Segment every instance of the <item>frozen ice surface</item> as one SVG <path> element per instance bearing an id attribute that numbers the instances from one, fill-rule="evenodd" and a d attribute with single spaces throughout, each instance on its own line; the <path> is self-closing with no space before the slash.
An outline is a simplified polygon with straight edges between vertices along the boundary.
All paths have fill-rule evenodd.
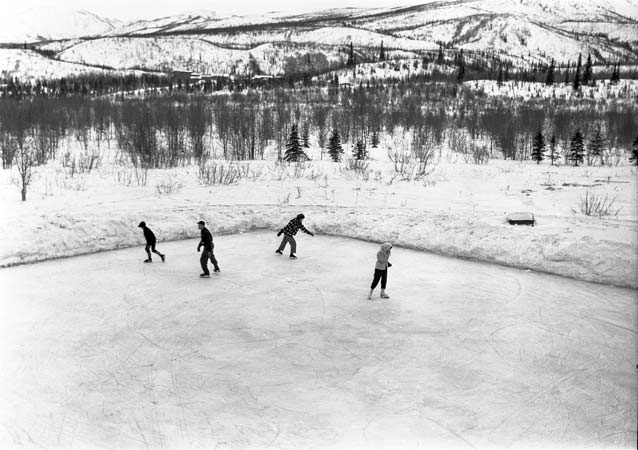
<path id="1" fill-rule="evenodd" d="M 160 242 L 157 248 L 168 255 L 166 263 L 142 264 L 146 256 L 141 247 L 1 269 L 0 330 L 0 447 L 51 448 L 283 448 L 347 449 L 356 448 L 610 448 L 636 445 L 636 291 L 397 248 L 393 249 L 388 285 L 389 300 L 366 298 L 378 245 L 345 238 L 298 236 L 298 260 L 273 254 L 279 241 L 273 232 L 214 237 L 222 272 L 201 280 L 196 240 Z"/>

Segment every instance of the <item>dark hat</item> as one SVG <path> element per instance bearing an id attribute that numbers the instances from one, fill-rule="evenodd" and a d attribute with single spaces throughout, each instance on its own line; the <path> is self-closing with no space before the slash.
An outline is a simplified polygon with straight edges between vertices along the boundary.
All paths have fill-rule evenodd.
<path id="1" fill-rule="evenodd" d="M 299 219 L 303 219 L 305 218 L 304 214 L 300 214 L 296 217 Z"/>
<path id="2" fill-rule="evenodd" d="M 138 226 L 139 227 L 146 227 L 146 225 L 144 221 L 141 221 Z"/>
<path id="3" fill-rule="evenodd" d="M 198 222 L 198 225 L 205 225 L 205 222 L 201 220 Z"/>

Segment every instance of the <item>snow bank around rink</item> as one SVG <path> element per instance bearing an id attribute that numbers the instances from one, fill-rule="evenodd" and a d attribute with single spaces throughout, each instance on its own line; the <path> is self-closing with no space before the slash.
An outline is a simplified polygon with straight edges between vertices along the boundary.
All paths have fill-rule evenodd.
<path id="1" fill-rule="evenodd" d="M 291 218 L 302 210 L 306 216 L 305 226 L 317 233 L 347 237 L 380 243 L 389 241 L 397 246 L 566 276 L 584 280 L 634 288 L 638 287 L 635 243 L 596 239 L 574 233 L 570 235 L 555 229 L 546 231 L 539 227 L 500 225 L 458 215 L 392 208 L 366 209 L 334 206 L 246 205 L 194 205 L 190 202 L 158 203 L 143 216 L 158 237 L 160 250 L 162 241 L 195 238 L 200 237 L 196 222 L 204 219 L 215 237 L 219 252 L 223 252 L 223 235 L 263 230 L 273 230 L 271 246 L 275 248 L 278 243 L 275 233 Z M 28 220 L 32 223 L 2 226 L 5 238 L 0 246 L 0 267 L 140 245 L 144 243 L 142 234 L 136 226 L 140 219 L 139 208 L 119 209 L 110 212 L 100 208 L 82 210 L 81 216 L 60 211 L 33 215 Z M 326 256 L 343 258 L 338 249 L 326 249 Z M 395 252 L 395 258 L 400 261 L 400 252 Z M 302 239 L 311 238 L 302 234 Z"/>

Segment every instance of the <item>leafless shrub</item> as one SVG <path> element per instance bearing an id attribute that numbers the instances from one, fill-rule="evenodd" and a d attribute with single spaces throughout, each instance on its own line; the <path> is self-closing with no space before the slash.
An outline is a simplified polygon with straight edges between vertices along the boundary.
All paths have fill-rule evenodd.
<path id="1" fill-rule="evenodd" d="M 594 216 L 599 218 L 612 216 L 617 217 L 621 209 L 621 208 L 614 208 L 616 197 L 610 199 L 608 195 L 597 194 L 590 191 L 586 191 L 585 195 L 581 197 L 578 206 L 578 210 L 583 214 L 587 216 Z M 572 208 L 573 213 L 578 212 Z"/>
<path id="2" fill-rule="evenodd" d="M 347 172 L 353 173 L 359 178 L 366 180 L 370 178 L 369 162 L 365 160 L 350 158 L 345 160 L 345 164 L 340 166 L 340 170 L 342 173 Z"/>
<path id="3" fill-rule="evenodd" d="M 234 167 L 235 167 L 239 174 L 239 178 L 246 179 L 254 180 L 258 179 L 261 175 L 261 170 L 254 170 L 250 163 L 246 162 L 247 163 L 234 163 Z"/>
<path id="4" fill-rule="evenodd" d="M 390 185 L 398 178 L 404 181 L 418 181 L 424 179 L 431 173 L 433 169 L 432 165 L 429 164 L 433 155 L 433 152 L 426 157 L 419 159 L 411 152 L 392 152 L 388 149 L 388 157 L 393 162 L 395 174 L 389 181 Z"/>
<path id="5" fill-rule="evenodd" d="M 99 150 L 85 150 L 78 155 L 72 154 L 69 150 L 62 155 L 61 162 L 62 166 L 68 176 L 73 177 L 77 174 L 81 174 L 90 173 L 93 169 L 97 169 L 101 163 L 102 159 L 102 156 Z"/>
<path id="6" fill-rule="evenodd" d="M 138 165 L 134 166 L 134 176 L 138 186 L 146 186 L 148 178 L 148 171 L 149 171 L 148 167 L 142 167 Z"/>
<path id="7" fill-rule="evenodd" d="M 393 150 L 390 146 L 387 150 L 388 157 L 393 164 L 394 169 L 395 173 L 404 174 L 408 172 L 409 168 L 412 163 L 413 158 L 412 154 L 404 149 L 401 151 Z"/>
<path id="8" fill-rule="evenodd" d="M 474 164 L 488 164 L 490 155 L 489 151 L 485 145 L 478 145 L 474 143 L 471 143 L 470 146 L 471 159 Z"/>
<path id="9" fill-rule="evenodd" d="M 18 143 L 17 148 L 13 156 L 13 162 L 17 169 L 18 173 L 18 178 L 13 181 L 17 185 L 21 192 L 21 197 L 22 201 L 26 201 L 27 190 L 33 179 L 33 168 L 36 164 L 36 156 L 35 147 L 31 138 L 28 138 Z"/>
<path id="10" fill-rule="evenodd" d="M 133 179 L 133 173 L 130 169 L 118 168 L 113 172 L 113 177 L 116 182 L 120 185 L 125 186 L 131 186 Z"/>
<path id="11" fill-rule="evenodd" d="M 435 148 L 429 135 L 420 134 L 415 136 L 415 138 L 412 143 L 412 154 L 414 158 L 412 162 L 414 166 L 412 169 L 412 178 L 416 180 L 420 180 L 430 175 L 435 166 Z"/>
<path id="12" fill-rule="evenodd" d="M 315 181 L 324 175 L 324 173 L 316 168 L 313 164 L 307 161 L 301 161 L 293 164 L 289 164 L 280 162 L 275 163 L 275 165 L 270 167 L 269 172 L 273 180 L 278 181 L 282 181 L 289 178 L 301 179 L 303 178 Z"/>
<path id="13" fill-rule="evenodd" d="M 182 187 L 182 183 L 178 182 L 175 176 L 172 175 L 167 178 L 163 179 L 155 185 L 157 190 L 160 195 L 164 194 L 168 195 L 179 192 Z"/>
<path id="14" fill-rule="evenodd" d="M 83 176 L 73 177 L 66 175 L 57 180 L 56 180 L 59 187 L 67 190 L 78 191 L 86 191 L 87 187 L 87 181 L 86 176 L 82 175 Z"/>
<path id="15" fill-rule="evenodd" d="M 242 171 L 237 166 L 232 163 L 228 165 L 221 163 L 212 162 L 200 167 L 198 175 L 199 175 L 199 180 L 201 184 L 209 186 L 217 184 L 222 185 L 228 185 L 237 183 L 242 178 Z"/>
<path id="16" fill-rule="evenodd" d="M 466 134 L 459 130 L 451 129 L 448 135 L 449 145 L 451 150 L 456 153 L 464 154 L 468 154 L 467 146 L 468 148 L 467 142 L 467 138 Z"/>
<path id="17" fill-rule="evenodd" d="M 312 180 L 315 180 L 321 176 L 321 173 L 310 163 L 306 161 L 296 163 L 292 166 L 293 170 L 291 176 L 298 179 L 300 178 L 304 178 Z"/>

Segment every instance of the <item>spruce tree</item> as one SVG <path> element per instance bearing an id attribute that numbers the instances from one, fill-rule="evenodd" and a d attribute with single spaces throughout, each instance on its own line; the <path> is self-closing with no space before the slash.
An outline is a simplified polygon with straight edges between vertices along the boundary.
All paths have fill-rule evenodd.
<path id="1" fill-rule="evenodd" d="M 383 43 L 383 39 L 381 42 L 380 48 L 379 59 L 380 61 L 384 61 L 386 57 Z"/>
<path id="2" fill-rule="evenodd" d="M 593 136 L 589 144 L 590 156 L 599 158 L 600 164 L 603 165 L 603 155 L 605 143 L 605 139 L 601 131 L 600 126 L 597 126 Z"/>
<path id="3" fill-rule="evenodd" d="M 340 135 L 336 129 L 333 130 L 329 139 L 328 146 L 328 152 L 334 162 L 339 162 L 341 159 L 341 155 L 343 152 Z"/>
<path id="4" fill-rule="evenodd" d="M 356 160 L 363 160 L 367 159 L 367 150 L 364 142 L 363 141 L 359 139 L 356 144 L 354 149 L 353 150 L 353 158 Z"/>
<path id="5" fill-rule="evenodd" d="M 630 162 L 634 165 L 638 166 L 638 135 L 635 140 L 633 142 L 633 147 L 631 155 L 629 159 Z"/>
<path id="6" fill-rule="evenodd" d="M 465 65 L 462 51 L 462 49 L 458 58 L 458 62 L 457 83 L 460 83 L 459 84 L 463 82 L 465 77 Z"/>
<path id="7" fill-rule="evenodd" d="M 354 55 L 353 44 L 354 43 L 350 42 L 349 49 L 348 59 L 346 64 L 347 66 L 351 66 L 354 65 Z"/>
<path id="8" fill-rule="evenodd" d="M 303 147 L 305 148 L 309 148 L 309 127 L 307 123 L 305 123 L 302 130 L 302 139 Z"/>
<path id="9" fill-rule="evenodd" d="M 497 84 L 498 86 L 502 86 L 504 77 L 502 64 L 501 66 L 500 64 L 498 73 Z"/>
<path id="10" fill-rule="evenodd" d="M 291 162 L 298 162 L 303 159 L 307 159 L 307 155 L 302 151 L 300 143 L 296 124 L 293 124 L 286 145 L 286 150 L 284 158 L 284 161 Z"/>
<path id="11" fill-rule="evenodd" d="M 591 85 L 593 81 L 593 69 L 592 65 L 591 54 L 588 54 L 588 57 L 585 66 L 583 74 L 583 83 L 586 85 Z"/>
<path id="12" fill-rule="evenodd" d="M 573 136 L 570 142 L 570 151 L 569 158 L 572 163 L 576 167 L 583 163 L 584 157 L 584 151 L 583 136 L 580 130 L 577 130 Z"/>
<path id="13" fill-rule="evenodd" d="M 371 144 L 372 148 L 377 148 L 379 143 L 379 136 L 377 131 L 375 131 L 372 133 L 371 140 Z"/>
<path id="14" fill-rule="evenodd" d="M 620 80 L 620 74 L 619 63 L 616 63 L 613 68 L 611 78 L 610 80 L 612 84 L 615 84 L 619 82 Z"/>
<path id="15" fill-rule="evenodd" d="M 545 146 L 545 140 L 541 129 L 539 128 L 535 136 L 534 135 L 533 146 L 531 156 L 532 160 L 537 162 L 538 165 L 544 158 Z"/>
<path id="16" fill-rule="evenodd" d="M 547 71 L 545 82 L 546 85 L 551 86 L 555 83 L 554 77 L 555 67 L 555 63 L 554 59 L 552 59 Z"/>
<path id="17" fill-rule="evenodd" d="M 554 166 L 554 162 L 558 159 L 558 156 L 556 152 L 556 138 L 554 134 L 551 135 L 549 146 L 549 152 L 550 164 Z"/>
<path id="18" fill-rule="evenodd" d="M 570 82 L 570 62 L 568 61 L 565 71 L 564 79 L 564 83 L 567 84 Z"/>
<path id="19" fill-rule="evenodd" d="M 575 90 L 579 90 L 581 85 L 581 78 L 582 58 L 580 53 L 579 55 L 573 82 L 573 89 Z"/>
<path id="20" fill-rule="evenodd" d="M 444 63 L 444 58 L 443 47 L 440 43 L 436 64 L 441 65 Z"/>

